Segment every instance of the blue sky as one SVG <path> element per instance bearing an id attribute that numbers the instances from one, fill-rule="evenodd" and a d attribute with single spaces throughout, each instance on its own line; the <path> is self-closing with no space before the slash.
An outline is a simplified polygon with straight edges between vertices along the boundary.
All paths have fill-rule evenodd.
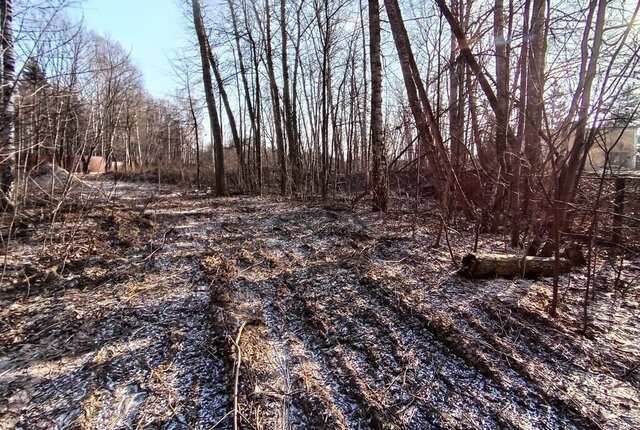
<path id="1" fill-rule="evenodd" d="M 132 61 L 142 70 L 146 87 L 152 95 L 160 97 L 172 94 L 176 84 L 172 78 L 170 60 L 176 50 L 185 47 L 190 36 L 178 0 L 85 0 L 82 4 L 85 26 L 103 36 L 108 36 L 122 45 L 126 51 L 131 52 Z"/>

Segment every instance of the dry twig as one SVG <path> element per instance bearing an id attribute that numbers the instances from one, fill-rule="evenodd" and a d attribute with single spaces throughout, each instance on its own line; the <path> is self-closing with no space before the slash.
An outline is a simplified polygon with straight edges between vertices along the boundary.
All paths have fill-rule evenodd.
<path id="1" fill-rule="evenodd" d="M 240 348 L 239 344 L 243 330 L 247 322 L 243 322 L 240 327 L 236 338 L 234 342 L 234 345 L 236 349 L 237 356 L 235 368 L 234 395 L 234 424 L 233 426 L 234 430 L 238 430 L 238 417 L 239 413 L 238 402 L 239 380 L 240 367 L 242 358 L 242 352 Z"/>

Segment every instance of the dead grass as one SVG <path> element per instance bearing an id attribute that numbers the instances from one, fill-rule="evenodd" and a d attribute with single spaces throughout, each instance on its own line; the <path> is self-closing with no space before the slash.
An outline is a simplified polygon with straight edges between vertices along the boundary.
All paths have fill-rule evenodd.
<path id="1" fill-rule="evenodd" d="M 13 239 L 0 297 L 0 427 L 59 428 L 233 428 L 235 377 L 239 369 L 237 415 L 241 428 L 398 428 L 590 428 L 631 429 L 640 426 L 638 319 L 640 261 L 627 259 L 618 283 L 610 259 L 600 261 L 588 337 L 579 332 L 585 277 L 580 270 L 562 278 L 560 317 L 552 321 L 546 314 L 552 288 L 548 280 L 464 280 L 455 276 L 447 247 L 432 248 L 440 222 L 399 211 L 384 215 L 323 204 L 302 205 L 271 198 L 216 198 L 182 194 L 171 188 L 150 189 L 121 184 L 113 197 L 116 204 L 68 212 L 49 229 L 50 218 L 35 219 L 27 234 Z M 449 233 L 453 252 L 459 257 L 472 248 L 472 226 L 460 225 Z M 482 235 L 481 251 L 504 251 L 504 243 L 498 236 Z M 241 326 L 241 365 L 238 370 L 236 339 Z"/>

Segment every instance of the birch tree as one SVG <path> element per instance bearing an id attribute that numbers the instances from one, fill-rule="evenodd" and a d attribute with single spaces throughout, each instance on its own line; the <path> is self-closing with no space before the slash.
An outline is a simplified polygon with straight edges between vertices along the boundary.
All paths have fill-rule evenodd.
<path id="1" fill-rule="evenodd" d="M 0 203 L 3 210 L 8 210 L 12 208 L 11 192 L 15 173 L 15 148 L 13 139 L 14 113 L 12 98 L 15 85 L 15 65 L 14 44 L 12 24 L 12 0 L 0 0 L 0 14 L 2 33 L 2 67 L 1 78 L 2 110 L 1 114 L 2 122 L 0 126 Z"/>

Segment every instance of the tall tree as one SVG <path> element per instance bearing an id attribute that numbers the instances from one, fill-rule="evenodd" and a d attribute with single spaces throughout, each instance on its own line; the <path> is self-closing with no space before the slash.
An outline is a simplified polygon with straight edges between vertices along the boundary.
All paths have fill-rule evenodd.
<path id="1" fill-rule="evenodd" d="M 526 64 L 527 64 L 527 91 L 524 135 L 526 156 L 532 172 L 536 172 L 540 166 L 541 158 L 539 131 L 542 125 L 544 80 L 544 73 L 546 53 L 546 23 L 545 10 L 546 0 L 533 0 L 530 29 L 527 39 L 528 45 Z"/>
<path id="2" fill-rule="evenodd" d="M 266 41 L 265 39 L 266 60 L 270 86 L 275 130 L 276 146 L 279 168 L 280 166 L 280 192 L 284 195 L 287 191 L 288 178 L 284 144 L 284 139 L 282 127 L 282 119 L 280 103 L 280 96 L 275 74 L 275 69 L 273 59 L 273 44 L 271 30 L 271 9 L 269 4 L 269 0 L 265 0 L 265 6 L 266 20 L 264 28 Z M 258 20 L 259 25 L 261 26 L 260 20 Z"/>
<path id="3" fill-rule="evenodd" d="M 210 64 L 208 56 L 207 43 L 208 44 L 203 22 L 200 4 L 199 0 L 192 0 L 192 4 L 194 25 L 198 41 L 202 66 L 203 84 L 205 93 L 205 97 L 211 125 L 211 130 L 213 137 L 215 172 L 215 187 L 217 196 L 223 196 L 226 192 L 226 187 L 224 165 L 224 155 L 222 131 L 213 90 Z"/>
<path id="4" fill-rule="evenodd" d="M 495 0 L 494 11 L 494 39 L 496 62 L 496 84 L 497 90 L 496 95 L 499 108 L 496 112 L 496 125 L 495 144 L 498 169 L 496 193 L 494 197 L 494 204 L 493 208 L 495 213 L 499 213 L 502 207 L 507 188 L 507 164 L 506 160 L 507 140 L 507 131 L 509 124 L 509 116 L 508 112 L 509 102 L 509 63 L 507 38 L 505 35 L 504 0 Z"/>
<path id="5" fill-rule="evenodd" d="M 382 93 L 381 37 L 380 20 L 380 8 L 378 0 L 369 0 L 369 25 L 370 47 L 371 89 L 371 131 L 372 153 L 372 165 L 371 176 L 373 196 L 373 211 L 386 211 L 388 206 L 388 178 L 385 143 L 383 138 Z"/>
<path id="6" fill-rule="evenodd" d="M 510 242 L 513 247 L 517 246 L 520 240 L 521 216 L 521 202 L 524 200 L 521 198 L 522 156 L 522 150 L 525 130 L 526 114 L 527 72 L 528 63 L 527 60 L 527 54 L 529 47 L 529 13 L 531 0 L 526 0 L 524 4 L 522 18 L 522 30 L 523 38 L 521 46 L 519 64 L 519 75 L 520 82 L 518 108 L 519 113 L 517 125 L 517 133 L 512 150 L 513 154 L 513 162 L 511 168 L 512 174 L 510 188 L 511 241 Z M 522 214 L 526 214 L 523 210 Z"/>
<path id="7" fill-rule="evenodd" d="M 464 99 L 465 69 L 465 64 L 457 59 L 457 46 L 455 35 L 451 34 L 450 60 L 449 105 L 449 129 L 451 152 L 451 158 L 454 171 L 457 177 L 460 177 L 464 169 L 465 159 L 466 152 L 464 148 L 464 109 L 465 103 Z M 461 21 L 464 19 L 463 8 L 459 0 L 452 0 L 452 9 L 456 10 Z"/>
<path id="8" fill-rule="evenodd" d="M 334 14 L 329 8 L 330 0 L 323 0 L 314 4 L 316 19 L 320 36 L 320 45 L 322 58 L 321 67 L 320 89 L 321 97 L 321 128 L 320 132 L 321 138 L 321 195 L 324 200 L 327 196 L 331 165 L 331 159 L 329 151 L 329 139 L 330 133 L 329 126 L 332 102 L 333 71 L 331 66 L 332 58 L 332 51 L 334 43 L 334 26 L 332 22 L 332 18 Z"/>
<path id="9" fill-rule="evenodd" d="M 2 69 L 1 80 L 2 106 L 0 130 L 0 204 L 3 210 L 9 210 L 13 205 L 11 198 L 11 191 L 15 173 L 15 150 L 13 138 L 14 118 L 14 112 L 12 100 L 15 76 L 15 65 L 14 42 L 12 28 L 12 0 L 1 0 L 0 5 L 2 40 Z"/>
<path id="10" fill-rule="evenodd" d="M 244 92 L 244 98 L 246 107 L 251 125 L 251 130 L 253 135 L 255 151 L 255 163 L 254 168 L 256 176 L 255 190 L 260 195 L 262 183 L 261 172 L 262 167 L 261 162 L 261 137 L 259 121 L 257 117 L 259 116 L 259 110 L 258 106 L 254 106 L 251 95 L 247 73 L 240 42 L 240 33 L 238 27 L 238 21 L 234 4 L 232 0 L 227 0 L 231 17 L 231 20 L 237 58 L 242 85 Z M 250 32 L 247 36 L 252 43 L 252 49 L 256 50 Z M 243 9 L 246 11 L 246 7 Z"/>
<path id="11" fill-rule="evenodd" d="M 444 210 L 448 205 L 449 192 L 451 185 L 455 185 L 460 191 L 461 195 L 465 195 L 454 174 L 448 152 L 445 147 L 437 117 L 434 112 L 418 68 L 401 12 L 398 0 L 385 0 L 386 9 L 400 63 L 410 108 L 414 117 L 420 140 L 420 157 L 426 155 L 430 172 L 434 179 L 438 191 L 441 197 Z"/>
<path id="12" fill-rule="evenodd" d="M 207 51 L 209 59 L 217 84 L 219 93 L 222 100 L 229 123 L 229 126 L 231 130 L 234 146 L 238 160 L 242 182 L 246 182 L 248 178 L 242 145 L 233 111 L 231 105 L 220 70 L 218 62 L 214 54 L 207 37 Z"/>
<path id="13" fill-rule="evenodd" d="M 473 53 L 466 35 L 460 24 L 447 5 L 445 0 L 434 0 L 443 15 L 449 24 L 452 32 L 457 40 L 460 50 L 461 55 L 477 79 L 481 89 L 482 89 L 496 118 L 502 118 L 508 115 L 502 110 L 503 108 L 499 102 L 486 74 Z M 515 136 L 511 127 L 507 127 L 507 141 L 513 144 Z"/>
<path id="14" fill-rule="evenodd" d="M 561 203 L 556 220 L 558 230 L 562 231 L 565 226 L 567 212 L 587 158 L 593 142 L 593 136 L 589 137 L 587 126 L 589 119 L 593 86 L 597 71 L 597 67 L 603 43 L 603 35 L 607 6 L 607 0 L 592 0 L 582 42 L 582 52 L 581 71 L 585 71 L 581 76 L 581 84 L 579 90 L 574 99 L 574 104 L 577 108 L 577 118 L 575 130 L 575 138 L 567 159 L 562 166 L 556 190 L 556 202 Z M 595 16 L 595 24 L 593 30 L 593 39 L 590 50 L 588 50 L 591 26 Z M 569 122 L 569 116 L 565 122 Z"/>
<path id="15" fill-rule="evenodd" d="M 300 144 L 297 128 L 297 122 L 294 114 L 294 110 L 290 92 L 290 84 L 288 60 L 287 47 L 288 37 L 287 32 L 286 7 L 286 0 L 280 0 L 281 53 L 282 59 L 283 89 L 283 103 L 285 122 L 285 128 L 287 137 L 292 177 L 292 188 L 294 192 L 298 190 L 301 185 L 301 174 L 302 167 L 301 163 Z"/>
<path id="16" fill-rule="evenodd" d="M 535 212 L 535 208 L 531 207 L 532 194 L 534 189 L 538 188 L 534 175 L 540 175 L 541 159 L 541 141 L 539 132 L 543 123 L 543 108 L 544 74 L 546 51 L 546 25 L 545 8 L 546 0 L 534 0 L 530 7 L 531 0 L 528 0 L 525 5 L 525 16 L 528 15 L 528 10 L 531 6 L 531 21 L 526 39 L 523 43 L 527 48 L 520 61 L 526 66 L 522 68 L 523 77 L 526 81 L 522 89 L 526 91 L 525 100 L 521 101 L 525 108 L 522 113 L 524 126 L 523 133 L 525 156 L 526 162 L 523 166 L 524 180 L 524 190 L 522 216 L 526 216 Z"/>

